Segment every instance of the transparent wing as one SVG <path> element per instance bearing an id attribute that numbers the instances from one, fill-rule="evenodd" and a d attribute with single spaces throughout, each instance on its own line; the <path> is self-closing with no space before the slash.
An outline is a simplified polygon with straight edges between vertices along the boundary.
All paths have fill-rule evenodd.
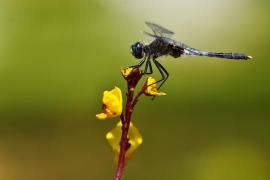
<path id="1" fill-rule="evenodd" d="M 142 33 L 153 38 L 159 38 L 161 36 L 156 36 L 147 32 L 143 31 L 139 31 Z"/>
<path id="2" fill-rule="evenodd" d="M 174 32 L 171 31 L 156 24 L 146 21 L 145 23 L 151 28 L 156 36 L 170 38 L 173 36 Z"/>

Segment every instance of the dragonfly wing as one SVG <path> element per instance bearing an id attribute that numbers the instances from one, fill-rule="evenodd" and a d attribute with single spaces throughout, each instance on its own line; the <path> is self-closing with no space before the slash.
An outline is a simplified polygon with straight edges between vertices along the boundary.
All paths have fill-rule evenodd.
<path id="1" fill-rule="evenodd" d="M 158 37 L 147 32 L 143 31 L 140 32 L 142 33 L 153 38 L 158 38 Z"/>
<path id="2" fill-rule="evenodd" d="M 146 21 L 145 23 L 151 28 L 156 36 L 170 38 L 173 36 L 174 32 L 171 31 L 156 24 Z"/>

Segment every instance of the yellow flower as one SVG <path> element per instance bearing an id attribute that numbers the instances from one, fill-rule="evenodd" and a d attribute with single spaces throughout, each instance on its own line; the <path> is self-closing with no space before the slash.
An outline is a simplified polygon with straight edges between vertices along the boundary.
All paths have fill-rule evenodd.
<path id="1" fill-rule="evenodd" d="M 116 127 L 109 132 L 107 133 L 106 138 L 111 146 L 115 154 L 114 157 L 114 161 L 117 166 L 119 158 L 120 150 L 120 145 L 122 133 L 122 125 L 121 120 L 116 126 Z M 131 123 L 130 122 L 129 132 L 128 130 L 128 135 L 130 146 L 126 153 L 125 158 L 125 165 L 127 162 L 131 157 L 134 151 L 135 150 L 139 147 L 143 140 L 143 139 L 137 128 Z"/>
<path id="2" fill-rule="evenodd" d="M 157 84 L 154 82 L 156 82 L 154 78 L 150 77 L 149 77 L 146 82 L 145 85 L 146 86 L 147 86 L 146 90 L 144 92 L 145 95 L 150 96 L 165 96 L 166 94 L 167 93 L 159 92 L 158 92 L 156 88 L 157 88 Z M 154 83 L 156 84 L 153 84 Z"/>
<path id="3" fill-rule="evenodd" d="M 99 119 L 103 119 L 115 117 L 121 115 L 122 111 L 122 95 L 121 90 L 117 87 L 116 86 L 113 90 L 109 91 L 105 91 L 103 95 L 103 109 L 106 111 L 104 112 L 96 115 L 96 117 Z"/>
<path id="4" fill-rule="evenodd" d="M 120 66 L 120 70 L 122 74 L 125 79 L 129 76 L 133 69 L 134 68 L 128 68 L 122 69 L 122 66 Z"/>
<path id="5" fill-rule="evenodd" d="M 142 76 L 141 69 L 140 71 L 139 67 L 135 68 L 128 68 L 122 69 L 122 66 L 120 66 L 120 70 L 122 74 L 122 75 L 124 78 L 125 79 L 129 82 L 132 81 L 137 82 L 134 84 L 138 84 L 137 83 L 140 79 Z"/>

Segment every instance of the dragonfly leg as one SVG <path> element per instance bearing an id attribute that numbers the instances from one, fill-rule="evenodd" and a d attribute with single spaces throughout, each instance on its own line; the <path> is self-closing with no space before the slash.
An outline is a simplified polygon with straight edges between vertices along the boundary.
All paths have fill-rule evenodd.
<path id="1" fill-rule="evenodd" d="M 169 77 L 169 73 L 167 71 L 157 60 L 153 59 L 153 61 L 158 69 L 161 75 L 162 75 L 162 79 L 157 81 L 156 82 L 156 83 L 161 82 L 162 82 L 158 88 L 157 89 L 158 91 L 165 82 L 168 78 Z M 165 72 L 165 76 L 164 74 Z"/>
<path id="2" fill-rule="evenodd" d="M 150 58 L 146 58 L 146 56 L 138 65 L 130 66 L 130 68 L 136 68 L 141 67 L 144 63 L 146 60 L 146 64 L 144 70 L 142 74 L 144 75 L 147 74 L 148 75 L 153 73 L 152 67 L 151 63 Z M 147 72 L 148 70 L 148 66 L 149 68 L 149 72 Z"/>
<path id="3" fill-rule="evenodd" d="M 157 60 L 153 59 L 153 63 L 154 62 L 162 77 L 162 78 L 154 83 L 151 84 L 146 87 L 153 85 L 154 84 L 158 84 L 156 83 L 162 82 L 157 89 L 158 91 L 160 88 L 168 78 L 169 77 L 169 73 L 167 71 Z M 155 96 L 151 99 L 154 100 Z"/>
<path id="4" fill-rule="evenodd" d="M 139 64 L 132 66 L 129 67 L 131 68 L 137 68 L 143 65 L 146 60 L 146 57 L 144 57 L 142 61 L 139 62 Z"/>
<path id="5" fill-rule="evenodd" d="M 149 75 L 153 73 L 151 62 L 149 57 L 146 62 L 145 68 L 143 73 L 145 76 L 145 74 Z M 149 65 L 149 72 L 147 72 L 148 68 Z"/>

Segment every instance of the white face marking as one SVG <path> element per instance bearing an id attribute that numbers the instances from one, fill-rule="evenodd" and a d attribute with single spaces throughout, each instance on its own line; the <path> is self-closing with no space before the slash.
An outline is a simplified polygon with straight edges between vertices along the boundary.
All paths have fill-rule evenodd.
<path id="1" fill-rule="evenodd" d="M 133 56 L 134 54 L 134 53 L 132 49 L 133 48 L 130 48 L 130 52 Z"/>

